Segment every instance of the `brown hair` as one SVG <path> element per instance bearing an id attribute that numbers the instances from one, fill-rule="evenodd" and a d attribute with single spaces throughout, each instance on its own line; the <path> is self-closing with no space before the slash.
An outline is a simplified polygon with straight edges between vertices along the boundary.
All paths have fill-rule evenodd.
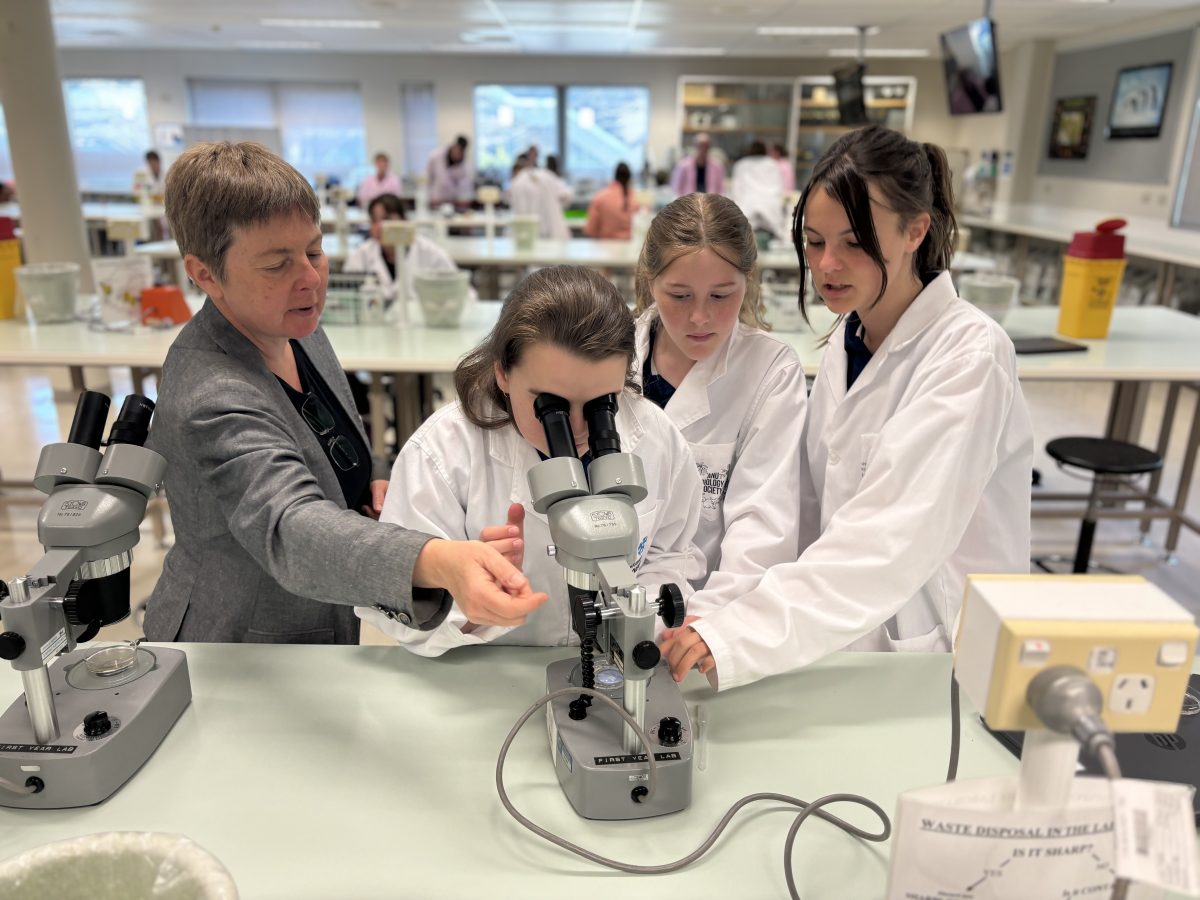
<path id="1" fill-rule="evenodd" d="M 747 277 L 747 284 L 738 319 L 747 325 L 764 330 L 771 328 L 764 318 L 757 262 L 757 245 L 752 227 L 741 209 L 729 198 L 716 194 L 691 193 L 678 198 L 663 208 L 652 221 L 642 247 L 635 273 L 636 312 L 640 314 L 654 305 L 651 287 L 654 280 L 680 256 L 708 248 Z"/>
<path id="2" fill-rule="evenodd" d="M 634 371 L 635 333 L 634 321 L 618 289 L 595 270 L 580 266 L 555 266 L 537 270 L 520 281 L 505 300 L 497 323 L 489 335 L 457 365 L 454 375 L 456 393 L 468 421 L 483 429 L 496 429 L 513 422 L 506 399 L 495 380 L 495 364 L 507 373 L 519 364 L 526 348 L 545 341 L 591 362 L 621 355 L 627 358 L 626 389 L 637 391 Z"/>
<path id="3" fill-rule="evenodd" d="M 210 269 L 218 281 L 223 281 L 225 257 L 234 240 L 237 229 L 266 222 L 279 216 L 303 215 L 319 227 L 320 209 L 312 188 L 298 171 L 263 145 L 251 142 L 211 142 L 195 144 L 184 151 L 169 169 L 165 185 L 166 214 L 182 255 L 194 255 Z"/>
<path id="4" fill-rule="evenodd" d="M 903 228 L 920 213 L 930 214 L 930 228 L 913 256 L 913 273 L 925 285 L 951 266 L 957 231 L 949 164 L 944 151 L 935 144 L 914 142 L 900 133 L 874 124 L 848 133 L 837 140 L 819 161 L 794 211 L 792 235 L 800 266 L 800 309 L 808 320 L 803 297 L 807 271 L 804 249 L 803 214 L 811 190 L 820 187 L 844 207 L 856 240 L 880 270 L 882 280 L 877 302 L 884 296 L 888 282 L 886 268 L 873 222 L 868 187 L 874 184 L 888 207 L 899 215 Z"/>

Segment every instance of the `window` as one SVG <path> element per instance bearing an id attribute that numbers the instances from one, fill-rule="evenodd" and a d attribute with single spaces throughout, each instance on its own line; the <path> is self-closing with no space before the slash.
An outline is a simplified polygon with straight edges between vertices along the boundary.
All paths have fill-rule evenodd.
<path id="1" fill-rule="evenodd" d="M 403 175 L 416 176 L 424 171 L 427 160 L 438 146 L 436 119 L 436 109 L 433 84 L 401 84 L 401 121 L 404 156 Z"/>
<path id="2" fill-rule="evenodd" d="M 539 148 L 539 158 L 543 163 L 547 154 L 559 154 L 559 89 L 551 86 L 478 85 L 474 91 L 476 169 L 481 174 L 505 183 L 509 180 L 512 165 L 518 155 L 534 144 Z"/>
<path id="3" fill-rule="evenodd" d="M 13 180 L 14 175 L 9 147 L 5 120 L 2 107 L 0 107 L 0 181 L 9 182 Z"/>
<path id="4" fill-rule="evenodd" d="M 548 154 L 560 155 L 561 170 L 573 182 L 585 180 L 601 185 L 610 181 L 619 162 L 627 162 L 635 176 L 645 166 L 649 121 L 649 90 L 641 86 L 479 85 L 474 92 L 477 171 L 506 183 L 515 157 L 534 143 L 539 147 L 539 161 L 543 163 Z M 565 154 L 560 154 L 560 135 L 565 143 Z"/>
<path id="5" fill-rule="evenodd" d="M 649 121 L 649 92 L 647 88 L 634 86 L 571 86 L 566 89 L 566 171 L 572 182 L 587 178 L 599 185 L 607 184 L 612 178 L 618 163 L 625 162 L 636 177 L 645 164 Z"/>
<path id="6" fill-rule="evenodd" d="M 320 172 L 345 181 L 367 158 L 362 102 L 357 85 L 190 80 L 189 85 L 190 123 L 198 125 L 279 129 L 284 158 L 310 179 Z"/>
<path id="7" fill-rule="evenodd" d="M 130 190 L 134 172 L 143 166 L 145 152 L 151 146 L 144 87 L 140 79 L 81 78 L 64 80 L 63 85 L 68 125 L 80 188 Z"/>

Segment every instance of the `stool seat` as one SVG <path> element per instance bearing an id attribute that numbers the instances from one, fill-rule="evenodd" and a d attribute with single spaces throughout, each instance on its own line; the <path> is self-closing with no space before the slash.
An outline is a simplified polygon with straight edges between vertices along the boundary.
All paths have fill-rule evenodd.
<path id="1" fill-rule="evenodd" d="M 1111 439 L 1090 437 L 1064 437 L 1050 441 L 1046 446 L 1046 452 L 1058 462 L 1102 474 L 1131 475 L 1148 473 L 1162 469 L 1163 459 L 1158 453 L 1131 443 Z"/>

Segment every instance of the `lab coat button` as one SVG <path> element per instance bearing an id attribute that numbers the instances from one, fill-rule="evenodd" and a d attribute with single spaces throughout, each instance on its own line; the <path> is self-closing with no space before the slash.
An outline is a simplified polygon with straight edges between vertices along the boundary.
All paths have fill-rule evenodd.
<path id="1" fill-rule="evenodd" d="M 831 451 L 829 455 L 829 463 L 832 465 L 836 465 L 840 462 L 840 458 L 838 454 Z"/>

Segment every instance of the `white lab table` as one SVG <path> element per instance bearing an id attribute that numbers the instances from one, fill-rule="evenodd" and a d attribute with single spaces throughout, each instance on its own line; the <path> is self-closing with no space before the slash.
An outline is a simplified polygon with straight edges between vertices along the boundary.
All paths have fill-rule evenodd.
<path id="1" fill-rule="evenodd" d="M 1200 231 L 1173 227 L 1168 224 L 1165 210 L 1162 219 L 1145 216 L 1127 216 L 1114 211 L 1029 204 L 1016 204 L 997 207 L 990 216 L 959 215 L 958 222 L 973 229 L 999 231 L 1017 236 L 1016 269 L 1020 272 L 1023 268 L 1030 238 L 1069 245 L 1075 232 L 1093 230 L 1098 223 L 1107 219 L 1122 218 L 1128 223 L 1122 232 L 1126 237 L 1125 256 L 1160 263 L 1160 272 L 1156 293 L 1159 303 L 1167 303 L 1172 292 L 1176 266 L 1200 268 Z"/>
<path id="2" fill-rule="evenodd" d="M 399 647 L 229 645 L 180 645 L 188 654 L 194 700 L 149 762 L 116 795 L 94 808 L 48 811 L 0 809 L 0 859 L 54 840 L 112 830 L 184 833 L 224 862 L 245 900 L 305 900 L 457 897 L 540 898 L 651 893 L 686 898 L 786 898 L 781 849 L 794 814 L 778 803 L 743 811 L 705 859 L 680 872 L 639 881 L 569 855 L 520 827 L 501 807 L 494 784 L 495 758 L 508 729 L 544 689 L 546 663 L 572 655 L 565 650 L 489 647 L 454 651 L 438 659 L 419 658 Z M 547 747 L 544 716 L 536 715 L 514 742 L 505 781 L 516 806 L 539 823 L 605 855 L 644 864 L 672 861 L 695 849 L 731 803 L 750 792 L 775 791 L 810 800 L 832 792 L 863 793 L 893 815 L 897 793 L 944 779 L 949 744 L 948 654 L 840 654 L 807 669 L 717 696 L 696 672 L 686 681 L 685 700 L 705 703 L 709 728 L 706 770 L 696 772 L 691 808 L 653 821 L 595 822 L 577 817 L 558 788 Z M 806 900 L 881 897 L 886 879 L 889 844 L 863 843 L 815 819 L 800 830 L 794 860 L 798 887 Z M 1018 764 L 964 707 L 960 778 L 1015 773 Z M 830 810 L 871 831 L 878 830 L 873 814 L 844 804 Z M 20 681 L 7 665 L 0 667 L 0 697 L 6 703 L 20 694 Z"/>
<path id="3" fill-rule="evenodd" d="M 1163 453 L 1181 391 L 1200 381 L 1200 318 L 1161 306 L 1116 308 L 1107 340 L 1077 342 L 1088 346 L 1086 352 L 1017 356 L 1018 374 L 1023 381 L 1101 381 L 1115 385 L 1105 434 L 1127 440 L 1137 432 L 1147 386 L 1158 381 L 1171 385 L 1157 450 Z M 420 401 L 415 376 L 452 371 L 460 358 L 482 340 L 497 318 L 500 304 L 486 301 L 472 304 L 458 329 L 424 328 L 417 305 L 411 305 L 409 327 L 328 325 L 325 330 L 344 368 L 372 373 L 372 433 L 382 439 L 384 409 L 382 375 L 398 375 L 408 382 L 400 389 L 401 439 L 420 421 Z M 51 366 L 127 366 L 142 370 L 160 368 L 177 330 L 140 329 L 131 333 L 94 332 L 81 322 L 34 326 L 12 320 L 0 322 L 0 365 Z M 1200 524 L 1185 515 L 1200 439 L 1200 393 L 1191 418 L 1177 495 L 1163 504 L 1157 515 L 1170 520 L 1165 548 L 1173 552 L 1181 525 L 1200 531 Z M 778 334 L 796 349 L 808 373 L 815 374 L 823 351 L 818 340 L 834 319 L 822 306 L 810 310 L 815 331 Z M 1057 321 L 1057 308 L 1035 307 L 1013 309 L 1004 325 L 1012 335 L 1052 335 Z M 1076 509 L 1043 511 L 1044 515 L 1077 515 Z M 1151 480 L 1152 493 L 1157 491 L 1158 478 Z"/>

